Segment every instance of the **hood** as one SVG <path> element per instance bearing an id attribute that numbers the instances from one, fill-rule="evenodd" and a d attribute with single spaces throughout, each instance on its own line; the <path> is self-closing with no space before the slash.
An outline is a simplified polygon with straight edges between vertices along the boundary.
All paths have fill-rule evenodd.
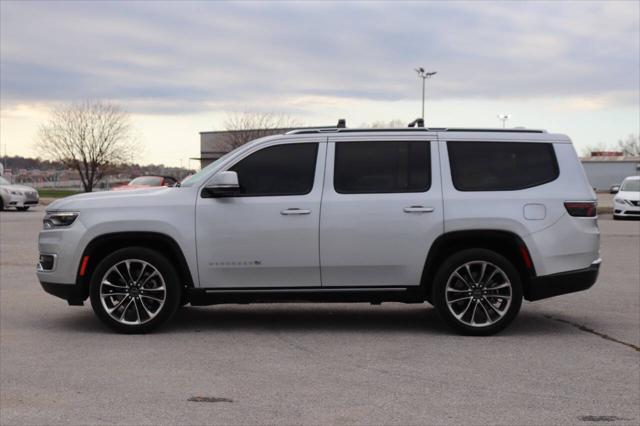
<path id="1" fill-rule="evenodd" d="M 78 194 L 56 200 L 47 206 L 47 211 L 55 211 L 68 210 L 77 211 L 88 208 L 102 208 L 107 207 L 111 208 L 124 207 L 147 204 L 151 197 L 162 197 L 178 188 L 153 187 L 155 188 L 136 189 L 125 191 L 104 191 Z"/>
<path id="2" fill-rule="evenodd" d="M 158 188 L 162 188 L 162 186 L 156 186 L 140 185 L 136 185 L 126 184 L 128 185 L 123 185 L 111 188 L 112 191 L 119 191 L 130 190 L 141 189 Z"/>
<path id="3" fill-rule="evenodd" d="M 615 196 L 615 198 L 630 200 L 636 201 L 640 201 L 640 191 L 619 191 Z"/>

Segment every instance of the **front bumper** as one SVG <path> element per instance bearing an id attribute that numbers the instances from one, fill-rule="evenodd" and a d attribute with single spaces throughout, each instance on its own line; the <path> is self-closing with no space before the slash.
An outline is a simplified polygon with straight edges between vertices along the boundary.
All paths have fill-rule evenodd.
<path id="1" fill-rule="evenodd" d="M 76 282 L 82 254 L 86 245 L 83 241 L 83 237 L 87 236 L 86 229 L 80 220 L 76 220 L 71 227 L 48 229 L 42 230 L 39 234 L 38 247 L 40 255 L 49 255 L 55 258 L 53 268 L 46 270 L 39 268 L 37 270 L 37 275 L 40 282 L 65 284 Z"/>
<path id="2" fill-rule="evenodd" d="M 66 284 L 43 282 L 41 280 L 41 285 L 45 292 L 65 300 L 67 301 L 69 305 L 78 306 L 82 306 L 87 297 L 87 295 L 80 285 L 76 284 Z"/>
<path id="3" fill-rule="evenodd" d="M 631 217 L 640 218 L 640 206 L 634 206 L 615 204 L 614 209 L 613 215 L 617 217 Z"/>
<path id="4" fill-rule="evenodd" d="M 600 258 L 585 269 L 576 270 L 531 278 L 525 297 L 528 301 L 534 301 L 570 293 L 586 290 L 592 287 L 597 279 L 601 262 Z"/>
<path id="5" fill-rule="evenodd" d="M 29 207 L 34 206 L 39 204 L 39 198 L 31 199 L 33 198 L 27 198 L 23 195 L 11 195 L 8 202 L 5 201 L 5 206 L 10 207 Z"/>

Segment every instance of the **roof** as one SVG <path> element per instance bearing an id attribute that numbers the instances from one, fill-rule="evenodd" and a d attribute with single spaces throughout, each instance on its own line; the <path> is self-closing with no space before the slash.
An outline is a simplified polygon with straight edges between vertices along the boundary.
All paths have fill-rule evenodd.
<path id="1" fill-rule="evenodd" d="M 329 127 L 317 126 L 311 127 L 289 127 L 281 128 L 259 129 L 251 129 L 231 130 L 227 130 L 205 131 L 199 132 L 200 135 L 207 134 L 219 134 L 232 133 L 249 132 L 253 132 L 258 130 L 262 130 L 271 132 L 276 133 L 280 132 L 281 133 L 285 133 L 295 129 L 295 130 L 316 129 L 323 129 Z"/>
<path id="2" fill-rule="evenodd" d="M 322 128 L 302 128 L 289 131 L 287 134 L 299 134 L 322 133 L 350 133 L 389 132 L 454 132 L 477 133 L 548 133 L 542 129 L 536 129 L 514 128 L 510 129 L 500 128 L 450 128 L 446 127 L 440 128 L 410 127 L 388 128 L 346 128 L 324 127 Z"/>

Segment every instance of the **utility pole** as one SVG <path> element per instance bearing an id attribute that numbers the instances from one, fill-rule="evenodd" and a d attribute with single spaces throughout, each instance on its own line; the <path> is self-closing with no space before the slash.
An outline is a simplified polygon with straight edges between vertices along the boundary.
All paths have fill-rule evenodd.
<path id="1" fill-rule="evenodd" d="M 421 116 L 424 122 L 425 114 L 425 94 L 426 80 L 430 78 L 437 73 L 437 71 L 429 72 L 425 71 L 424 67 L 419 67 L 415 69 L 415 70 L 418 75 L 418 77 L 422 79 L 422 114 Z"/>
<path id="2" fill-rule="evenodd" d="M 511 118 L 511 114 L 497 114 L 498 119 L 502 121 L 502 128 L 505 128 L 506 126 L 506 121 L 510 119 Z"/>

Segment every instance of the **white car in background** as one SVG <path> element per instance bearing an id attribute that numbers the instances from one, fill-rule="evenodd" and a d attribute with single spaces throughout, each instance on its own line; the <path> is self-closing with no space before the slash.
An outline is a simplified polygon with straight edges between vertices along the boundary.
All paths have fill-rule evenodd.
<path id="1" fill-rule="evenodd" d="M 613 216 L 616 220 L 621 218 L 632 217 L 640 218 L 640 176 L 632 176 L 626 178 L 620 186 L 619 190 L 614 197 L 614 214 Z"/>
<path id="2" fill-rule="evenodd" d="M 34 188 L 22 185 L 14 185 L 12 184 L 4 178 L 0 176 L 0 210 L 10 207 L 14 207 L 20 211 L 25 211 L 39 203 L 39 197 L 38 192 Z"/>

